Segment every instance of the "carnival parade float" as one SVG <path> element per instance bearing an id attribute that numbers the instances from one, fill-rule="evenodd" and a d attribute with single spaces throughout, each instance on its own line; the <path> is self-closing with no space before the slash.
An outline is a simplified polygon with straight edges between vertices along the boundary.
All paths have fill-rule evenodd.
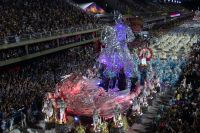
<path id="1" fill-rule="evenodd" d="M 164 77 L 162 70 L 169 66 L 174 64 L 171 63 L 167 64 L 168 60 L 162 64 L 159 59 L 154 57 L 152 49 L 147 47 L 143 47 L 136 52 L 131 54 L 126 43 L 133 41 L 135 38 L 131 28 L 124 24 L 121 15 L 117 15 L 115 26 L 106 26 L 102 29 L 101 36 L 101 42 L 104 47 L 103 47 L 97 60 L 98 64 L 93 70 L 88 70 L 87 75 L 76 72 L 63 76 L 61 82 L 56 85 L 54 92 L 48 92 L 44 101 L 43 112 L 45 115 L 45 123 L 55 123 L 61 129 L 62 126 L 67 127 L 64 132 L 70 132 L 74 128 L 78 133 L 82 133 L 86 132 L 86 127 L 79 120 L 79 124 L 75 126 L 72 119 L 75 118 L 74 121 L 82 117 L 82 118 L 86 117 L 90 119 L 89 123 L 91 127 L 91 132 L 104 133 L 128 132 L 128 122 L 133 117 L 142 115 L 143 109 L 149 107 L 148 99 L 152 99 L 155 94 L 160 91 L 159 89 L 155 90 L 155 88 L 159 88 L 163 85 L 160 84 Z M 136 83 L 133 83 L 132 80 L 134 77 L 138 78 Z M 131 117 L 125 117 L 131 109 Z M 109 129 L 108 126 L 110 121 L 112 121 L 111 127 Z M 167 82 L 172 80 L 167 77 Z M 168 67 L 169 71 L 172 69 Z"/>
<path id="2" fill-rule="evenodd" d="M 136 87 L 133 93 L 130 93 L 131 87 L 130 78 L 133 77 L 134 71 L 134 62 L 131 54 L 128 48 L 127 43 L 133 41 L 135 37 L 130 27 L 129 27 L 123 23 L 121 15 L 117 15 L 116 22 L 115 26 L 105 26 L 102 31 L 101 37 L 101 41 L 104 46 L 97 60 L 98 61 L 100 69 L 103 65 L 104 69 L 102 71 L 101 76 L 96 76 L 90 70 L 87 76 L 75 72 L 68 75 L 62 77 L 62 81 L 58 83 L 53 93 L 48 93 L 44 102 L 43 111 L 45 115 L 45 122 L 54 122 L 61 125 L 69 123 L 67 117 L 71 115 L 78 116 L 83 116 L 93 118 L 93 132 L 101 132 L 106 129 L 106 119 L 113 119 L 113 127 L 117 129 L 126 130 L 122 127 L 127 127 L 123 121 L 127 120 L 123 118 L 123 114 L 132 106 L 131 101 L 137 97 L 140 93 L 140 86 Z M 123 90 L 120 90 L 120 75 L 124 75 L 125 84 L 123 84 Z M 107 88 L 105 90 L 105 83 L 106 79 L 110 79 Z M 115 77 L 115 82 L 113 82 L 113 77 Z M 78 129 L 83 130 L 83 127 Z"/>

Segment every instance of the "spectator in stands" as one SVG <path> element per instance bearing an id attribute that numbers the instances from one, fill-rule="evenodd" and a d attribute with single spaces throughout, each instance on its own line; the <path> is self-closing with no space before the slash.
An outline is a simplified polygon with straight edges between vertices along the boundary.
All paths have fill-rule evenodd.
<path id="1" fill-rule="evenodd" d="M 3 114 L 3 119 L 9 118 L 12 114 L 16 112 L 20 109 L 24 107 L 26 108 L 39 109 L 42 103 L 43 98 L 47 91 L 48 92 L 54 91 L 55 85 L 57 83 L 60 81 L 61 76 L 76 71 L 80 72 L 85 75 L 88 67 L 93 67 L 96 58 L 95 53 L 94 44 L 89 44 L 85 46 L 81 46 L 69 49 L 56 54 L 51 55 L 44 57 L 40 59 L 36 59 L 33 63 L 27 63 L 18 67 L 14 69 L 6 70 L 1 70 L 0 77 L 0 89 L 1 87 L 0 95 L 1 103 L 0 110 Z"/>
<path id="2" fill-rule="evenodd" d="M 10 59 L 19 57 L 27 55 L 24 47 L 15 47 L 10 49 L 0 50 L 0 61 L 10 60 L 8 59 Z M 96 37 L 97 36 L 93 34 L 95 33 L 85 33 L 87 34 L 78 35 L 74 36 L 66 37 L 59 39 L 59 45 L 62 46 L 83 41 L 94 39 L 94 37 Z M 58 46 L 58 43 L 54 40 L 51 41 L 43 42 L 35 44 L 28 45 L 28 53 L 31 54 L 39 52 L 50 49 L 55 48 Z"/>
<path id="3" fill-rule="evenodd" d="M 71 27 L 77 27 L 78 25 L 82 25 L 95 24 L 98 20 L 94 17 L 85 13 L 84 11 L 79 8 L 76 7 L 65 0 L 42 0 L 44 1 L 38 0 L 19 0 L 15 1 L 11 0 L 5 0 L 0 2 L 0 10 L 1 22 L 2 22 L 0 26 L 1 31 L 0 32 L 0 38 L 5 41 L 3 41 L 4 43 L 13 42 L 18 42 L 25 37 L 28 38 L 33 38 L 37 36 L 41 36 L 42 34 L 57 30 L 64 29 Z"/>

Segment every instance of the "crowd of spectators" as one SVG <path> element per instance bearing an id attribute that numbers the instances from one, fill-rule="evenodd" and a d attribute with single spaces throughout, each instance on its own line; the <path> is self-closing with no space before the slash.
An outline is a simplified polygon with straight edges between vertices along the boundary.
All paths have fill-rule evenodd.
<path id="1" fill-rule="evenodd" d="M 162 105 L 162 106 L 156 118 L 157 131 L 161 133 L 169 132 L 176 133 L 180 132 L 183 133 L 195 133 L 199 132 L 200 128 L 200 109 L 199 111 L 200 105 L 200 62 L 200 46 L 198 43 L 193 45 L 193 50 L 190 57 L 189 56 L 187 67 L 186 67 L 180 80 L 181 82 L 176 90 L 174 95 L 170 98 L 169 103 L 166 105 Z"/>
<path id="2" fill-rule="evenodd" d="M 89 33 L 78 35 L 66 37 L 61 38 L 57 40 L 53 40 L 45 42 L 44 42 L 28 45 L 28 51 L 26 52 L 25 47 L 17 47 L 10 49 L 8 49 L 0 50 L 0 61 L 3 61 L 27 55 L 27 53 L 30 54 L 36 53 L 39 52 L 46 50 L 55 48 L 59 46 L 62 46 L 75 43 L 82 41 L 90 40 L 95 38 L 98 35 L 94 32 L 90 33 Z"/>
<path id="3" fill-rule="evenodd" d="M 0 96 L 0 120 L 8 118 L 15 112 L 19 109 L 23 108 L 29 108 L 35 103 L 35 105 L 40 106 L 43 98 L 46 92 L 50 92 L 54 90 L 55 84 L 61 80 L 61 76 L 68 74 L 75 71 L 85 74 L 88 67 L 92 67 L 94 65 L 96 57 L 96 50 L 94 44 L 88 44 L 86 45 L 80 46 L 68 49 L 55 54 L 45 56 L 41 58 L 37 59 L 33 61 L 23 63 L 18 65 L 14 69 L 2 68 L 0 74 L 0 89 L 1 87 Z"/>
<path id="4" fill-rule="evenodd" d="M 26 55 L 25 48 L 23 47 L 18 47 L 16 48 L 7 49 L 3 50 L 0 50 L 0 61 L 4 61 L 12 58 L 15 58 Z"/>
<path id="5" fill-rule="evenodd" d="M 30 54 L 35 53 L 46 50 L 51 49 L 57 47 L 57 43 L 54 41 L 47 41 L 49 42 L 45 42 L 31 45 L 28 46 L 28 53 Z"/>
<path id="6" fill-rule="evenodd" d="M 0 38 L 2 39 L 7 38 L 8 40 L 11 35 L 15 38 L 17 37 L 15 36 L 30 35 L 38 33 L 44 33 L 57 30 L 64 29 L 71 27 L 75 27 L 79 25 L 93 24 L 97 22 L 97 19 L 92 16 L 87 14 L 82 10 L 70 4 L 65 0 L 16 0 L 18 1 L 12 0 L 4 0 L 0 1 L 0 21 L 2 22 L 0 25 Z M 8 42 L 5 39 L 4 42 Z"/>

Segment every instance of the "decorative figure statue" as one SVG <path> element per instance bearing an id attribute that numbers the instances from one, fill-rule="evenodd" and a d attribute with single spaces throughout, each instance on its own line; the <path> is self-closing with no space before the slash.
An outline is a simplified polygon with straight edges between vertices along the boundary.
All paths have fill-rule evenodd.
<path id="1" fill-rule="evenodd" d="M 101 132 L 101 128 L 102 122 L 101 118 L 99 114 L 99 111 L 96 109 L 94 109 L 93 114 L 93 123 L 94 129 L 93 127 L 94 132 Z"/>
<path id="2" fill-rule="evenodd" d="M 59 112 L 59 124 L 67 123 L 66 122 L 66 116 L 65 111 L 67 107 L 66 103 L 65 103 L 64 99 L 59 99 L 61 100 L 58 100 L 57 104 Z"/>
<path id="3" fill-rule="evenodd" d="M 113 78 L 110 76 L 114 76 L 114 77 L 119 73 L 121 69 L 124 69 L 124 73 L 126 74 L 126 77 L 132 77 L 133 75 L 134 68 L 133 59 L 128 48 L 127 43 L 128 42 L 132 42 L 135 38 L 131 28 L 124 24 L 122 20 L 122 16 L 120 13 L 116 19 L 116 25 L 112 27 L 111 26 L 107 26 L 103 28 L 101 35 L 101 41 L 105 47 L 100 54 L 98 61 L 102 64 L 106 65 L 106 69 L 105 71 L 110 78 Z"/>
<path id="4" fill-rule="evenodd" d="M 50 122 L 52 117 L 53 117 L 54 111 L 53 104 L 51 100 L 45 100 L 44 103 L 43 107 L 42 112 L 45 113 L 45 122 Z"/>
<path id="5" fill-rule="evenodd" d="M 121 106 L 118 104 L 116 104 L 114 111 L 114 115 L 113 120 L 116 127 L 119 128 L 123 127 L 123 124 L 121 112 Z"/>

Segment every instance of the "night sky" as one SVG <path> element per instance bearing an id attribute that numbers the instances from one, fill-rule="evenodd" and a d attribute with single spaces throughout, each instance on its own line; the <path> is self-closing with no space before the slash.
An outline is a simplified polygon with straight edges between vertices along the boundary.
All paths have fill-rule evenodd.
<path id="1" fill-rule="evenodd" d="M 200 9 L 200 0 L 182 0 L 185 2 L 182 3 L 184 7 L 185 5 L 185 7 L 190 9 L 193 10 L 197 10 L 199 6 Z"/>

